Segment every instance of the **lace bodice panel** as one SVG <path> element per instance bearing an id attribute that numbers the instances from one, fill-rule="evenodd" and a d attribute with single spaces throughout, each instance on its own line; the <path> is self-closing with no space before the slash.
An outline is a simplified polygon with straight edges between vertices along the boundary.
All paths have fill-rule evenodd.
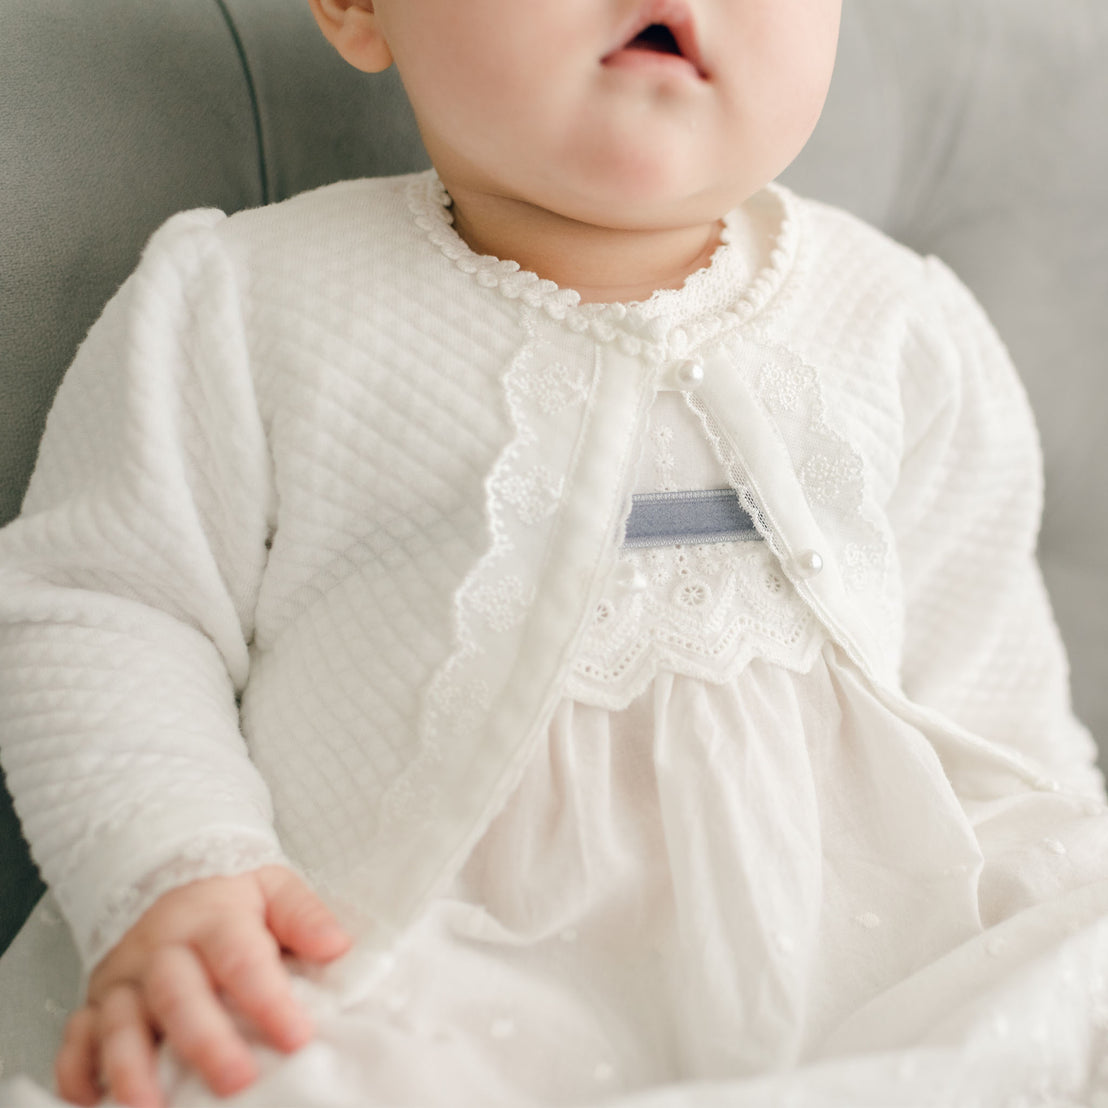
<path id="1" fill-rule="evenodd" d="M 625 548 L 578 653 L 566 690 L 571 699 L 617 711 L 629 705 L 660 671 L 678 673 L 712 683 L 731 681 L 754 657 L 763 658 L 798 672 L 806 672 L 824 639 L 820 626 L 786 577 L 769 547 L 756 532 L 740 540 Z M 662 392 L 656 400 L 639 467 L 636 492 L 643 493 L 726 487 L 727 480 L 696 418 L 680 392 Z"/>

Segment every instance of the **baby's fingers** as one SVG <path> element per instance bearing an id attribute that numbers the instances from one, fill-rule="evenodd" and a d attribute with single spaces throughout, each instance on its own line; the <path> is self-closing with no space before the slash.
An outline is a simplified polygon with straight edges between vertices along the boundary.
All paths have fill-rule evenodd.
<path id="1" fill-rule="evenodd" d="M 291 871 L 269 866 L 258 874 L 266 900 L 266 922 L 281 946 L 295 956 L 311 962 L 328 962 L 345 953 L 352 946 L 350 938 L 321 899 Z"/>
<path id="2" fill-rule="evenodd" d="M 241 924 L 233 928 L 225 927 L 213 932 L 197 942 L 197 949 L 213 979 L 229 1000 L 272 1044 L 285 1051 L 295 1050 L 309 1040 L 313 1030 L 311 1021 L 292 995 L 289 975 L 281 961 L 279 949 L 273 935 L 257 924 Z"/>
<path id="3" fill-rule="evenodd" d="M 137 989 L 129 984 L 121 984 L 112 988 L 104 998 L 99 1010 L 99 1070 L 102 1083 L 116 1101 L 130 1108 L 161 1108 L 163 1101 L 156 1081 L 156 1045 L 154 1033 Z"/>
<path id="4" fill-rule="evenodd" d="M 197 1071 L 216 1094 L 227 1096 L 248 1086 L 257 1076 L 256 1065 L 247 1046 L 228 1013 L 213 991 L 213 985 L 196 952 L 184 946 L 169 946 L 157 952 L 145 979 L 146 995 L 151 1014 L 175 1052 Z"/>
<path id="5" fill-rule="evenodd" d="M 60 1095 L 69 1102 L 89 1108 L 99 1102 L 101 1096 L 98 1075 L 96 1023 L 96 1014 L 89 1007 L 82 1007 L 73 1014 L 66 1023 L 63 1040 L 55 1062 L 55 1077 Z"/>

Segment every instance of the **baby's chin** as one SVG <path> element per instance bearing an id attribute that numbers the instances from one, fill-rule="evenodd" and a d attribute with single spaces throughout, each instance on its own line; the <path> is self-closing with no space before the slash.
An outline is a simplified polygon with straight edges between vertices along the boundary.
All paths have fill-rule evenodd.
<path id="1" fill-rule="evenodd" d="M 628 232 L 671 229 L 712 223 L 741 205 L 762 187 L 763 183 L 692 188 L 661 188 L 651 181 L 622 179 L 616 186 L 571 191 L 540 198 L 539 205 L 566 218 L 595 226 Z"/>
<path id="2" fill-rule="evenodd" d="M 672 160 L 639 151 L 622 157 L 610 151 L 596 157 L 580 160 L 544 190 L 547 207 L 584 222 L 626 230 L 653 229 L 706 222 L 718 219 L 747 200 L 772 179 L 772 175 L 730 168 L 725 172 L 704 172 Z"/>
<path id="3" fill-rule="evenodd" d="M 730 136 L 717 135 L 710 126 L 700 131 L 667 118 L 644 139 L 642 132 L 633 133 L 627 120 L 622 120 L 575 130 L 550 151 L 548 161 L 559 169 L 540 182 L 553 194 L 561 196 L 562 207 L 584 221 L 629 229 L 661 227 L 716 220 L 762 190 L 786 168 L 807 142 L 811 128 L 801 125 L 769 135 L 752 126 Z"/>

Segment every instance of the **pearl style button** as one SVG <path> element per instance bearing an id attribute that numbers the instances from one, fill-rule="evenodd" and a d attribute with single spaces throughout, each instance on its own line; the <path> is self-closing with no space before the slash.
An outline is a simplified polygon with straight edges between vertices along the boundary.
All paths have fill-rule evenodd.
<path id="1" fill-rule="evenodd" d="M 697 388 L 703 383 L 705 374 L 703 367 L 699 362 L 691 360 L 683 363 L 677 368 L 675 376 L 679 387 L 684 390 L 692 390 Z"/>
<path id="2" fill-rule="evenodd" d="M 824 559 L 816 550 L 806 550 L 797 556 L 795 564 L 797 572 L 803 578 L 810 578 L 819 574 L 824 566 Z"/>

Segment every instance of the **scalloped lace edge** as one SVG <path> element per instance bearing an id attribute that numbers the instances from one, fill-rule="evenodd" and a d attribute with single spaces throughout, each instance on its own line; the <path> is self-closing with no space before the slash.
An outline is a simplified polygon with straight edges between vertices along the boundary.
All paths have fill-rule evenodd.
<path id="1" fill-rule="evenodd" d="M 612 711 L 622 710 L 643 693 L 658 674 L 666 671 L 717 685 L 732 682 L 754 659 L 763 659 L 800 674 L 808 671 L 827 637 L 812 612 L 794 591 L 768 551 L 746 551 L 747 546 L 763 548 L 763 544 L 725 543 L 711 546 L 691 545 L 625 550 L 572 669 L 565 694 L 574 700 Z M 641 576 L 645 586 L 641 591 L 627 591 L 621 581 Z"/>

